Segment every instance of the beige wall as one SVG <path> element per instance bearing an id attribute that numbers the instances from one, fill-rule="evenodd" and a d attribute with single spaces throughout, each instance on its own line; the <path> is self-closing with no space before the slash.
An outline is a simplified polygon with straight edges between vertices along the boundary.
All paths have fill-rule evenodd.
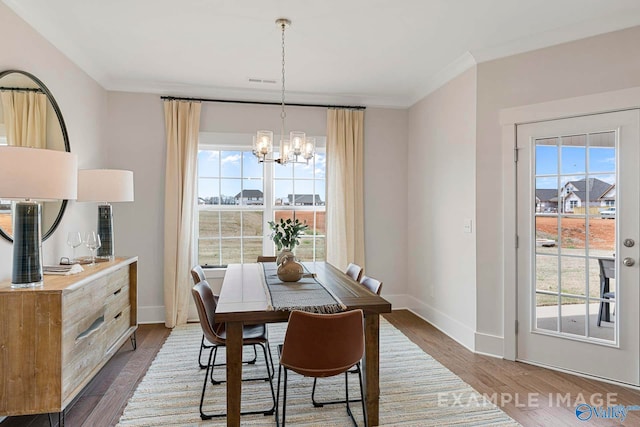
<path id="1" fill-rule="evenodd" d="M 107 126 L 107 159 L 110 167 L 133 170 L 135 179 L 135 202 L 118 204 L 114 208 L 117 253 L 139 255 L 139 321 L 144 322 L 164 321 L 162 280 L 163 246 L 163 228 L 165 140 L 164 121 L 162 102 L 157 95 L 115 92 L 109 92 L 109 115 Z M 397 189 L 406 189 L 406 173 L 379 173 L 388 168 L 388 152 L 394 152 L 402 162 L 406 157 L 406 112 L 402 110 L 388 110 L 372 109 L 365 112 L 365 196 L 367 240 L 367 272 L 385 281 L 384 291 L 390 293 L 403 293 L 406 280 L 406 229 L 404 225 L 406 216 L 406 193 Z M 220 103 L 203 103 L 200 130 L 204 132 L 253 134 L 258 128 L 276 129 L 279 125 L 279 107 Z M 304 130 L 309 134 L 324 135 L 326 131 L 326 110 L 321 108 L 287 107 L 287 124 L 293 128 Z"/>
<path id="2" fill-rule="evenodd" d="M 106 116 L 106 91 L 19 18 L 4 4 L 0 3 L 0 40 L 3 40 L 0 61 L 0 70 L 15 69 L 27 71 L 39 78 L 50 90 L 60 107 L 67 127 L 72 152 L 78 154 L 79 166 L 83 168 L 103 167 L 105 159 L 105 147 L 101 137 Z M 69 230 L 85 232 L 96 228 L 97 216 L 97 208 L 95 204 L 70 202 L 65 215 L 57 231 L 43 245 L 44 263 L 57 263 L 61 256 L 71 256 L 71 250 L 66 244 L 66 235 Z M 0 280 L 9 280 L 11 275 L 12 244 L 0 238 Z M 83 248 L 79 248 L 78 255 L 83 254 Z"/>
<path id="3" fill-rule="evenodd" d="M 503 333 L 503 269 L 504 249 L 502 243 L 503 236 L 502 195 L 504 169 L 512 165 L 503 165 L 501 139 L 501 130 L 498 119 L 499 111 L 504 108 L 608 91 L 636 86 L 640 86 L 640 27 L 633 28 L 479 64 L 477 78 L 477 156 L 476 160 L 477 236 L 476 262 L 477 266 L 477 331 L 482 335 L 502 337 Z"/>
<path id="4" fill-rule="evenodd" d="M 473 349 L 476 316 L 475 297 L 476 290 L 475 263 L 476 240 L 475 236 L 476 184 L 475 162 L 476 154 L 476 68 L 463 73 L 413 106 L 409 111 L 408 160 L 408 292 L 412 309 L 468 347 Z M 464 231 L 465 220 L 472 220 L 472 233 Z"/>

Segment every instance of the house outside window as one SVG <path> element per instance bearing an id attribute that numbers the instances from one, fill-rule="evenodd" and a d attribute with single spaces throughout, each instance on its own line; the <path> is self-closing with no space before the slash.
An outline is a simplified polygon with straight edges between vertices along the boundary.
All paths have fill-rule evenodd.
<path id="1" fill-rule="evenodd" d="M 316 156 L 308 164 L 295 164 L 259 163 L 251 151 L 251 135 L 201 133 L 199 146 L 197 180 L 196 239 L 197 262 L 201 265 L 222 267 L 232 263 L 255 262 L 259 255 L 276 255 L 276 250 L 270 238 L 269 221 L 291 218 L 296 218 L 308 224 L 309 228 L 294 253 L 303 261 L 325 260 L 325 202 L 326 198 L 325 181 L 326 158 L 323 144 L 318 144 Z"/>

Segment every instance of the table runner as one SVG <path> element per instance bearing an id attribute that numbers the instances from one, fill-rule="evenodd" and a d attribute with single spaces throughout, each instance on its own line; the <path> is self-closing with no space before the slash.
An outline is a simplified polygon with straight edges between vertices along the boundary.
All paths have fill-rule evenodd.
<path id="1" fill-rule="evenodd" d="M 346 306 L 317 280 L 314 275 L 305 268 L 306 275 L 297 282 L 284 282 L 279 279 L 277 275 L 277 265 L 274 263 L 262 263 L 266 285 L 265 287 L 270 299 L 272 309 L 278 311 L 288 311 L 297 310 L 309 312 L 327 314 L 340 312 L 345 310 Z"/>

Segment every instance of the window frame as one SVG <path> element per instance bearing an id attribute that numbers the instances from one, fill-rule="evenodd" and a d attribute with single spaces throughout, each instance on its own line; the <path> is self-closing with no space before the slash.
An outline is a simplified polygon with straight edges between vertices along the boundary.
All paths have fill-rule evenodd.
<path id="1" fill-rule="evenodd" d="M 201 239 L 220 240 L 220 251 L 222 251 L 222 240 L 240 240 L 241 262 L 255 262 L 251 260 L 244 260 L 243 240 L 254 238 L 254 236 L 244 237 L 242 232 L 243 228 L 242 220 L 240 226 L 240 235 L 236 237 L 223 237 L 221 231 L 219 237 L 211 238 L 200 238 L 199 233 L 199 214 L 202 209 L 219 212 L 251 212 L 262 211 L 262 255 L 276 255 L 276 247 L 269 237 L 270 233 L 269 222 L 275 219 L 275 211 L 291 211 L 295 217 L 295 212 L 313 212 L 314 221 L 317 221 L 317 212 L 326 212 L 326 169 L 324 178 L 317 179 L 315 169 L 312 178 L 299 178 L 300 180 L 313 182 L 313 205 L 296 206 L 295 203 L 290 205 L 275 205 L 275 184 L 278 179 L 288 179 L 275 177 L 275 164 L 270 162 L 264 164 L 262 176 L 263 204 L 259 205 L 250 204 L 230 205 L 219 204 L 215 205 L 199 205 L 198 200 L 199 196 L 198 185 L 201 178 L 197 168 L 196 171 L 196 185 L 194 201 L 196 205 L 194 212 L 195 221 L 194 234 L 194 246 L 193 250 L 196 260 L 200 264 L 199 251 L 199 246 Z M 230 133 L 201 132 L 199 136 L 198 153 L 203 150 L 230 151 L 251 152 L 252 148 L 251 142 L 253 135 Z M 325 259 L 326 257 L 326 231 L 325 234 L 314 234 L 310 237 L 301 237 L 305 239 L 313 239 L 313 260 L 316 259 L 318 240 L 324 239 L 325 245 Z M 325 199 L 321 205 L 316 204 L 315 195 L 318 194 L 316 185 L 318 181 L 325 181 Z M 316 136 L 317 145 L 316 151 L 322 153 L 326 156 L 326 136 Z M 201 264 L 208 267 L 226 268 L 226 264 Z M 294 183 L 294 195 L 296 178 L 293 175 L 291 179 Z M 245 179 L 241 171 L 239 181 Z M 284 167 L 295 167 L 292 163 Z M 219 260 L 224 262 L 224 257 L 220 256 Z M 242 184 L 239 191 L 243 191 Z M 315 155 L 314 162 L 318 159 Z M 219 177 L 211 179 L 222 179 Z"/>

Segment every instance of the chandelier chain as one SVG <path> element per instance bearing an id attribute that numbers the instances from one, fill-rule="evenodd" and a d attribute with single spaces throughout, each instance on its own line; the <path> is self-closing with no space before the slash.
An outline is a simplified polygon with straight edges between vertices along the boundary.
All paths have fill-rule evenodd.
<path id="1" fill-rule="evenodd" d="M 281 25 L 281 37 L 282 59 L 282 83 L 281 106 L 281 117 L 282 121 L 281 126 L 281 138 L 285 139 L 284 138 L 285 124 L 285 119 L 286 115 L 285 110 L 285 32 L 286 24 L 283 22 Z"/>

